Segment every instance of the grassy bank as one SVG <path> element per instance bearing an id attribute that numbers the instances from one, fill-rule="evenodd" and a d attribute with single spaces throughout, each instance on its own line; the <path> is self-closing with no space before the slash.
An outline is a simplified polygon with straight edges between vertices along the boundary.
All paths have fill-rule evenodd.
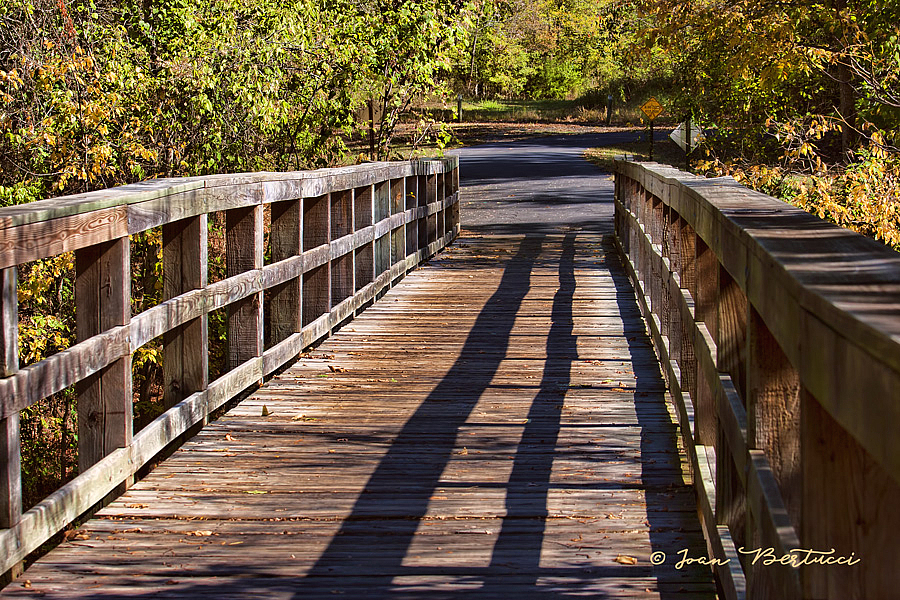
<path id="1" fill-rule="evenodd" d="M 586 159 L 606 170 L 612 170 L 615 157 L 625 155 L 629 160 L 644 161 L 650 160 L 649 153 L 649 144 L 645 132 L 640 141 L 619 144 L 588 149 L 584 155 Z M 680 147 L 668 138 L 664 140 L 655 140 L 653 147 L 653 160 L 662 163 L 685 169 L 685 156 Z"/>

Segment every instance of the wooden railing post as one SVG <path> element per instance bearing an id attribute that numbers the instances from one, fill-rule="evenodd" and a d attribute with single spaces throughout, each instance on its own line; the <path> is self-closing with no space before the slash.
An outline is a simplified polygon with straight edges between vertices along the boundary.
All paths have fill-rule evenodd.
<path id="1" fill-rule="evenodd" d="M 747 333 L 747 393 L 748 443 L 750 448 L 764 451 L 769 461 L 796 530 L 800 529 L 801 496 L 800 481 L 801 458 L 800 453 L 800 382 L 798 374 L 754 307 L 750 306 Z"/>
<path id="2" fill-rule="evenodd" d="M 697 287 L 695 267 L 696 261 L 696 235 L 693 229 L 682 217 L 678 221 L 679 232 L 678 237 L 680 245 L 680 267 L 679 271 L 681 288 L 689 293 L 693 301 Z M 690 337 L 693 333 L 693 315 L 687 314 L 682 317 L 682 343 L 680 348 L 679 365 L 681 369 L 683 389 L 689 391 L 692 401 L 696 397 L 697 383 L 697 367 L 693 341 Z"/>
<path id="3" fill-rule="evenodd" d="M 130 317 L 131 284 L 130 261 L 130 242 L 128 236 L 76 250 L 76 276 L 75 287 L 76 309 L 76 337 L 79 342 L 112 328 L 128 324 Z M 78 419 L 78 460 L 79 472 L 83 472 L 115 449 L 127 446 L 132 440 L 132 369 L 130 357 L 122 357 L 76 385 L 78 397 L 77 411 Z"/>
<path id="4" fill-rule="evenodd" d="M 392 266 L 405 259 L 406 255 L 406 225 L 401 225 L 391 230 L 391 257 L 390 262 Z M 390 214 L 395 215 L 403 213 L 405 209 L 404 190 L 404 178 L 399 178 L 390 180 Z M 405 268 L 401 272 L 405 273 Z"/>
<path id="5" fill-rule="evenodd" d="M 267 316 L 268 336 L 271 344 L 275 344 L 301 330 L 301 301 L 302 277 L 297 277 L 271 289 L 269 312 Z M 272 263 L 278 262 L 299 255 L 302 251 L 302 201 L 298 199 L 284 202 L 273 203 L 271 209 L 270 248 Z"/>
<path id="6" fill-rule="evenodd" d="M 0 476 L 0 529 L 10 528 L 18 523 L 22 513 L 21 462 L 21 449 L 19 433 L 20 416 L 18 412 L 0 420 Z M 0 270 L 0 362 L 0 369 L 4 378 L 18 372 L 18 349 L 17 270 L 15 266 Z"/>
<path id="7" fill-rule="evenodd" d="M 305 272 L 301 283 L 302 297 L 302 325 L 306 326 L 328 312 L 331 304 L 330 261 L 326 261 L 318 267 Z M 330 231 L 330 203 L 329 194 L 303 199 L 303 211 L 301 228 L 303 241 L 303 250 L 308 251 L 328 244 L 331 236 Z"/>
<path id="8" fill-rule="evenodd" d="M 202 316 L 191 320 L 164 334 L 163 374 L 164 378 L 164 401 L 167 409 L 192 393 L 206 389 L 208 382 L 208 354 L 205 350 L 208 342 L 208 323 L 206 317 Z M 162 225 L 163 247 L 163 298 L 169 299 L 192 290 L 204 288 L 207 284 L 207 214 Z"/>
<path id="9" fill-rule="evenodd" d="M 717 331 L 716 335 L 718 367 L 719 371 L 729 373 L 742 398 L 746 398 L 746 382 L 745 377 L 747 353 L 747 339 L 748 304 L 746 296 L 739 285 L 721 265 L 719 271 L 719 285 L 717 301 Z"/>
<path id="10" fill-rule="evenodd" d="M 334 250 L 336 245 L 332 244 L 332 254 L 330 262 L 331 284 L 331 303 L 329 308 L 333 309 L 343 301 L 352 295 L 354 291 L 354 274 L 353 253 L 335 255 Z M 330 225 L 330 239 L 332 243 L 352 233 L 354 225 L 353 218 L 353 190 L 340 190 L 330 193 L 331 220 Z"/>
<path id="11" fill-rule="evenodd" d="M 719 265 L 713 252 L 699 236 L 695 236 L 695 255 L 694 262 L 696 281 L 695 309 L 698 335 L 708 335 L 714 345 L 716 341 L 712 336 L 716 335 L 718 281 Z M 718 435 L 716 396 L 710 384 L 708 369 L 715 370 L 717 365 L 712 363 L 705 372 L 698 365 L 696 397 L 694 399 L 698 435 L 700 443 L 709 446 L 716 446 Z M 695 343 L 695 347 L 703 347 L 703 343 Z"/>
<path id="12" fill-rule="evenodd" d="M 373 281 L 376 273 L 375 264 L 375 240 L 357 248 L 353 253 L 353 282 L 352 292 L 357 292 Z M 375 209 L 374 186 L 368 185 L 363 187 L 358 187 L 353 190 L 353 209 L 354 231 L 360 231 L 373 225 Z M 356 311 L 358 315 L 364 307 L 360 306 Z"/>
<path id="13" fill-rule="evenodd" d="M 252 207 L 232 209 L 226 212 L 226 277 L 232 277 L 250 270 L 261 269 L 264 261 L 263 250 L 263 205 L 257 205 Z M 252 358 L 262 356 L 263 350 L 263 292 L 258 292 L 228 305 L 227 328 L 228 368 L 233 369 Z"/>
<path id="14" fill-rule="evenodd" d="M 349 167 L 303 174 L 261 173 L 144 182 L 70 198 L 42 200 L 28 207 L 0 207 L 5 252 L 0 253 L 0 405 L 0 571 L 11 572 L 28 555 L 73 520 L 131 482 L 137 472 L 162 451 L 205 422 L 208 415 L 352 317 L 352 313 L 375 300 L 424 258 L 445 246 L 459 230 L 459 203 L 440 202 L 458 191 L 458 160 L 454 158 Z M 16 266 L 74 251 L 77 344 L 18 371 Z M 21 410 L 74 387 L 77 393 L 78 467 L 81 473 L 23 514 L 19 425 Z M 131 317 L 130 236 L 155 228 L 162 229 L 163 301 Z M 133 433 L 132 355 L 138 349 L 162 338 L 164 404 L 177 406 Z M 226 279 L 209 285 L 207 269 L 208 214 L 226 212 Z M 209 382 L 207 321 L 222 308 L 228 312 L 227 371 Z M 272 206 L 271 257 L 276 264 L 264 265 L 264 205 Z M 265 299 L 270 301 L 269 323 L 264 324 Z"/>

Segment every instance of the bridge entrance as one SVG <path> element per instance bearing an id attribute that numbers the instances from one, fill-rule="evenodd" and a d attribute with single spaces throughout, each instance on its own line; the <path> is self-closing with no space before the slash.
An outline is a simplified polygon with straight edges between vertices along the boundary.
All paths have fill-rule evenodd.
<path id="1" fill-rule="evenodd" d="M 677 556 L 654 568 L 650 553 L 683 547 L 693 557 L 707 553 L 674 418 L 666 403 L 664 383 L 629 282 L 607 235 L 570 229 L 549 233 L 490 235 L 464 232 L 454 245 L 408 276 L 368 310 L 198 435 L 79 530 L 78 534 L 34 565 L 5 592 L 8 596 L 85 597 L 333 598 L 335 594 L 363 598 L 543 598 L 587 595 L 603 598 L 713 598 L 716 590 L 707 566 L 675 567 Z"/>

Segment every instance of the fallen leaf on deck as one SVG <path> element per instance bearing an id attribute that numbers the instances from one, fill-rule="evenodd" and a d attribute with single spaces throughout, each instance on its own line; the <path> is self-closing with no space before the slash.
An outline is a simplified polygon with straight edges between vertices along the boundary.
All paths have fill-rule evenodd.
<path id="1" fill-rule="evenodd" d="M 624 555 L 619 555 L 615 558 L 615 562 L 622 564 L 633 565 L 637 565 L 637 560 L 635 557 Z"/>

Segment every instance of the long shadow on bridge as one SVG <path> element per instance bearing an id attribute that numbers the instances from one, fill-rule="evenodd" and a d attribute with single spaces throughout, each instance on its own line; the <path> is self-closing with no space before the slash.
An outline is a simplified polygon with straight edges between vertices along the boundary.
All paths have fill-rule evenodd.
<path id="1" fill-rule="evenodd" d="M 454 364 L 401 429 L 371 475 L 351 511 L 316 562 L 305 575 L 270 577 L 265 566 L 222 565 L 194 569 L 189 575 L 201 578 L 197 583 L 153 591 L 154 598 L 233 597 L 270 597 L 303 599 L 338 594 L 363 598 L 447 598 L 510 599 L 576 597 L 613 598 L 636 591 L 626 587 L 615 593 L 616 584 L 597 586 L 597 581 L 612 580 L 645 587 L 656 577 L 659 597 L 670 600 L 686 597 L 679 587 L 684 580 L 670 565 L 656 568 L 646 564 L 624 565 L 613 562 L 556 566 L 542 565 L 542 552 L 546 552 L 550 494 L 554 489 L 579 487 L 597 490 L 645 489 L 651 549 L 672 552 L 674 522 L 667 509 L 673 498 L 668 484 L 654 488 L 654 481 L 671 477 L 671 460 L 678 461 L 674 434 L 662 398 L 664 391 L 630 286 L 608 242 L 604 244 L 604 254 L 615 284 L 616 303 L 621 311 L 636 379 L 634 394 L 642 451 L 654 459 L 637 458 L 641 480 L 630 483 L 592 479 L 582 484 L 550 481 L 555 459 L 561 456 L 558 446 L 565 392 L 572 380 L 572 366 L 579 358 L 574 322 L 576 231 L 562 237 L 561 254 L 543 252 L 548 243 L 559 244 L 559 236 L 524 235 L 514 256 L 506 263 L 499 285 L 477 317 Z M 536 266 L 547 268 L 547 255 L 558 255 L 558 289 L 554 294 L 542 378 L 515 451 L 508 481 L 490 485 L 505 488 L 505 513 L 497 537 L 485 538 L 485 545 L 492 544 L 489 565 L 412 565 L 410 560 L 415 537 L 436 491 L 449 485 L 441 479 L 457 448 L 459 434 L 509 355 L 511 335 Z M 623 457 L 615 451 L 598 446 L 590 458 L 598 469 Z M 141 597 L 141 583 L 128 593 L 98 593 L 104 599 Z M 576 425 L 609 429 L 634 428 L 634 424 L 614 422 Z M 668 451 L 668 465 L 655 464 Z M 403 506 L 404 516 L 397 519 L 397 505 Z"/>
<path id="2" fill-rule="evenodd" d="M 593 598 L 617 597 L 599 592 L 590 583 L 609 578 L 627 580 L 661 575 L 660 598 L 684 597 L 671 592 L 680 575 L 671 568 L 612 564 L 602 566 L 542 567 L 549 494 L 552 488 L 570 485 L 551 483 L 565 395 L 560 391 L 569 387 L 573 363 L 578 359 L 573 310 L 575 288 L 575 232 L 563 238 L 559 270 L 559 287 L 552 302 L 550 330 L 546 342 L 547 355 L 539 390 L 531 404 L 505 488 L 505 515 L 487 567 L 404 566 L 421 520 L 426 517 L 430 500 L 439 489 L 448 486 L 440 481 L 458 443 L 458 435 L 505 360 L 518 311 L 530 287 L 529 277 L 547 239 L 544 235 L 526 236 L 505 269 L 499 286 L 476 319 L 457 361 L 407 422 L 372 475 L 350 515 L 307 576 L 298 583 L 294 598 L 301 599 L 323 589 L 323 577 L 339 588 L 335 575 L 351 573 L 355 583 L 347 582 L 347 590 L 364 583 L 366 598 L 397 598 L 421 595 L 396 582 L 395 577 L 450 577 L 465 590 L 427 589 L 429 599 L 465 596 L 473 598 L 545 598 L 583 595 L 589 588 Z M 615 277 L 617 302 L 628 317 L 624 323 L 637 378 L 635 394 L 646 398 L 636 403 L 638 423 L 654 439 L 646 441 L 642 430 L 642 448 L 659 458 L 661 436 L 678 463 L 674 427 L 663 424 L 669 419 L 661 396 L 665 393 L 658 368 L 646 361 L 652 355 L 629 283 L 620 269 Z M 647 490 L 647 507 L 652 549 L 670 551 L 672 539 L 654 540 L 656 532 L 671 530 L 672 520 L 664 515 L 672 496 L 670 488 Z M 385 511 L 385 504 L 401 497 L 408 519 L 391 525 L 390 535 L 372 535 L 370 518 Z M 416 486 L 398 490 L 397 473 L 413 467 Z M 379 559 L 363 564 L 356 558 L 361 546 L 377 547 Z M 660 475 L 652 460 L 642 463 L 642 476 L 652 480 Z M 591 487 L 609 489 L 621 488 L 621 483 L 590 483 Z M 429 440 L 427 460 L 421 456 L 422 438 Z M 600 450 L 600 458 L 619 458 Z"/>

